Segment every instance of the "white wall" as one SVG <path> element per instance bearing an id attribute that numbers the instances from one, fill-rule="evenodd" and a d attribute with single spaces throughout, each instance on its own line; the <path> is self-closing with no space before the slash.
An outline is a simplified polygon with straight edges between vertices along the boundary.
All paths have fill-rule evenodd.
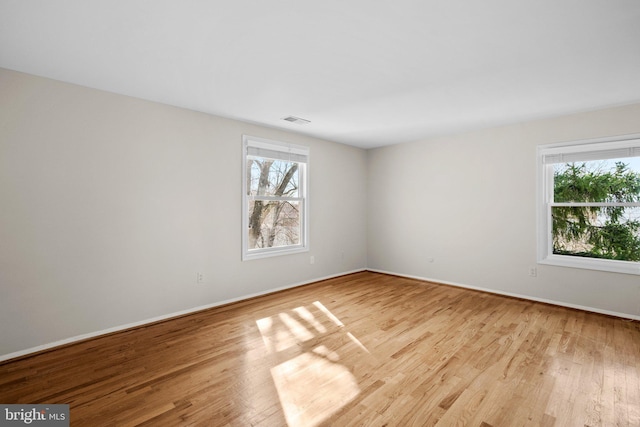
<path id="1" fill-rule="evenodd" d="M 426 140 L 421 142 L 374 149 L 368 152 L 368 268 L 484 289 L 633 317 L 640 315 L 640 276 L 628 275 L 541 265 L 536 265 L 536 146 L 540 144 L 634 133 L 640 132 L 640 104 Z M 528 276 L 528 267 L 537 267 L 538 276 L 534 279 Z"/>
<path id="2" fill-rule="evenodd" d="M 59 341 L 174 313 L 366 267 L 366 152 L 356 148 L 163 105 L 0 69 L 0 356 L 18 353 Z M 310 253 L 241 262 L 241 185 L 242 133 L 310 146 Z M 196 272 L 204 272 L 205 284 L 196 285 Z M 315 265 L 309 264 L 309 255 L 315 256 Z"/>
<path id="3" fill-rule="evenodd" d="M 538 144 L 640 132 L 640 104 L 365 151 L 343 145 L 0 69 L 0 358 L 69 339 L 341 273 L 366 268 L 448 282 L 634 317 L 640 316 L 640 279 L 635 276 L 539 265 L 537 278 L 527 277 L 529 267 L 536 266 L 535 149 Z M 242 262 L 240 242 L 241 138 L 242 133 L 311 146 L 310 189 L 310 253 Z M 204 272 L 205 285 L 196 285 L 196 272 Z M 315 265 L 309 265 L 309 255 L 315 256 Z"/>

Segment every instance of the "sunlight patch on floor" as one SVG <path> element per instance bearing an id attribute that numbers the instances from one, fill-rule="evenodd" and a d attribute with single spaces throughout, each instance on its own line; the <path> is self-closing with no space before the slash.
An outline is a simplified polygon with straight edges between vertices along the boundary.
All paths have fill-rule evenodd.
<path id="1" fill-rule="evenodd" d="M 294 335 L 297 342 L 303 342 L 312 339 L 315 335 L 311 332 L 302 324 L 297 320 L 288 314 L 286 313 L 280 313 L 279 316 L 282 321 L 288 328 L 291 334 Z"/>
<path id="2" fill-rule="evenodd" d="M 319 309 L 329 318 L 338 326 L 342 327 L 344 324 L 326 308 L 323 304 L 318 301 L 316 301 L 312 304 L 315 306 Z"/>
<path id="3" fill-rule="evenodd" d="M 350 347 L 350 351 L 361 351 L 369 353 L 365 346 L 352 334 L 344 330 L 344 324 L 319 301 L 315 301 L 307 307 L 300 307 L 268 317 L 258 319 L 256 323 L 268 353 L 274 357 L 274 365 L 270 371 L 281 402 L 285 417 L 289 426 L 310 427 L 316 426 L 326 420 L 358 396 L 361 391 L 355 377 L 348 367 L 342 364 L 339 352 Z"/>
<path id="4" fill-rule="evenodd" d="M 350 332 L 346 334 L 360 349 L 369 354 L 371 354 L 370 353 L 366 347 L 354 336 Z"/>
<path id="5" fill-rule="evenodd" d="M 327 329 L 319 322 L 307 308 L 303 307 L 298 307 L 292 310 L 295 312 L 302 318 L 308 322 L 315 328 L 317 332 L 322 333 L 326 333 Z"/>
<path id="6" fill-rule="evenodd" d="M 318 425 L 336 412 L 352 400 L 359 394 L 360 390 L 354 376 L 347 368 L 340 364 L 336 363 L 313 351 L 301 354 L 271 369 L 272 376 L 289 426 L 309 427 Z"/>

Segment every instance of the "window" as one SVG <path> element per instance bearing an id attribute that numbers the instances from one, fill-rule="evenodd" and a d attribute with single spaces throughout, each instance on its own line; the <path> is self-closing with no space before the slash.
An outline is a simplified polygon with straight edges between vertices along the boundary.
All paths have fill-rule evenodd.
<path id="1" fill-rule="evenodd" d="M 640 274 L 640 135 L 630 137 L 603 139 L 578 142 L 568 144 L 540 146 L 538 150 L 539 177 L 538 206 L 538 262 L 548 264 L 633 274 Z"/>
<path id="2" fill-rule="evenodd" d="M 300 252 L 308 250 L 307 235 L 307 176 L 309 149 L 305 147 L 252 137 L 243 136 L 243 232 L 243 260 Z"/>

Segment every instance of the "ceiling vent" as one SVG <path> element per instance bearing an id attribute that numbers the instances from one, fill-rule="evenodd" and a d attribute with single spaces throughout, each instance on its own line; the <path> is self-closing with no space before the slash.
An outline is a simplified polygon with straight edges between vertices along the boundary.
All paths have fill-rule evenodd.
<path id="1" fill-rule="evenodd" d="M 284 120 L 301 125 L 310 123 L 310 121 L 308 120 L 293 116 L 289 116 L 282 119 Z"/>

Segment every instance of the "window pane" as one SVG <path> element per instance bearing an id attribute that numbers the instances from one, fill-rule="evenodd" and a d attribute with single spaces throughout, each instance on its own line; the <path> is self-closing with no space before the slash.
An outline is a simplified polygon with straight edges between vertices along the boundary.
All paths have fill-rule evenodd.
<path id="1" fill-rule="evenodd" d="M 554 202 L 636 202 L 640 201 L 640 156 L 639 157 L 580 162 L 554 165 Z"/>
<path id="2" fill-rule="evenodd" d="M 247 190 L 249 195 L 254 196 L 275 196 L 298 197 L 299 173 L 299 163 L 260 158 L 256 159 L 247 159 Z"/>
<path id="3" fill-rule="evenodd" d="M 640 261 L 640 207 L 552 207 L 553 237 L 553 254 L 632 261 Z"/>
<path id="4" fill-rule="evenodd" d="M 249 250 L 272 247 L 279 247 L 300 244 L 301 229 L 300 212 L 301 205 L 299 202 L 281 201 L 271 201 L 255 200 L 249 202 L 248 206 L 249 224 L 248 236 Z"/>

